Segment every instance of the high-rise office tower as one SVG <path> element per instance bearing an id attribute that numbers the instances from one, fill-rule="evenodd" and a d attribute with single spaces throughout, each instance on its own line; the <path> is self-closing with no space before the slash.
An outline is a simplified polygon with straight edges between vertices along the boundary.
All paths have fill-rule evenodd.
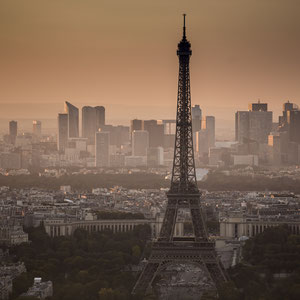
<path id="1" fill-rule="evenodd" d="M 215 147 L 215 117 L 213 116 L 207 116 L 203 118 L 202 123 L 202 129 L 206 130 L 207 131 L 207 135 L 208 143 L 209 148 Z"/>
<path id="2" fill-rule="evenodd" d="M 105 125 L 105 108 L 102 106 L 90 107 L 92 106 L 84 106 L 82 109 L 82 136 L 88 139 L 88 144 L 90 145 L 95 144 L 95 134 L 99 129 L 103 129 Z"/>
<path id="3" fill-rule="evenodd" d="M 13 120 L 9 122 L 9 132 L 10 140 L 12 144 L 15 144 L 16 139 L 17 135 L 17 121 L 13 121 Z"/>
<path id="4" fill-rule="evenodd" d="M 209 131 L 206 129 L 201 129 L 195 133 L 194 144 L 195 151 L 202 156 L 209 153 L 209 147 L 210 149 L 209 142 Z"/>
<path id="5" fill-rule="evenodd" d="M 279 116 L 279 126 L 281 131 L 288 131 L 287 114 L 288 111 L 298 111 L 299 109 L 298 105 L 295 104 L 288 101 L 289 102 L 284 103 L 283 106 L 283 115 L 281 116 Z"/>
<path id="6" fill-rule="evenodd" d="M 235 113 L 235 140 L 241 143 L 243 143 L 249 140 L 249 112 L 247 111 L 239 111 Z"/>
<path id="7" fill-rule="evenodd" d="M 63 152 L 64 152 L 65 149 L 67 145 L 68 139 L 68 114 L 64 113 L 60 113 L 59 115 L 58 113 L 58 128 L 57 145 L 58 151 Z"/>
<path id="8" fill-rule="evenodd" d="M 98 130 L 102 128 L 105 124 L 105 108 L 102 106 L 97 106 L 95 107 L 96 115 L 96 130 Z"/>
<path id="9" fill-rule="evenodd" d="M 164 144 L 164 125 L 162 124 L 158 124 L 157 120 L 147 120 L 143 121 L 143 130 L 148 131 L 149 135 L 149 147 L 162 147 Z"/>
<path id="10" fill-rule="evenodd" d="M 299 144 L 300 144 L 300 110 L 290 110 L 288 111 L 287 112 L 287 120 L 289 136 L 289 141 L 292 142 Z"/>
<path id="11" fill-rule="evenodd" d="M 31 162 L 31 166 L 34 168 L 39 168 L 40 166 L 41 149 L 41 144 L 39 143 L 33 143 L 32 145 Z"/>
<path id="12" fill-rule="evenodd" d="M 147 150 L 149 147 L 149 134 L 147 131 L 141 130 L 134 130 L 132 134 L 132 155 L 135 156 L 147 156 Z"/>
<path id="13" fill-rule="evenodd" d="M 67 113 L 68 117 L 68 138 L 74 138 L 79 137 L 79 111 L 77 107 L 66 101 L 65 104 L 65 113 Z"/>
<path id="14" fill-rule="evenodd" d="M 269 161 L 274 165 L 279 165 L 283 163 L 287 163 L 288 162 L 289 152 L 289 143 L 288 132 L 284 131 L 285 132 L 279 132 L 271 133 L 268 138 L 269 154 Z"/>
<path id="15" fill-rule="evenodd" d="M 192 107 L 192 115 L 193 131 L 194 133 L 200 130 L 201 129 L 202 115 L 202 111 L 199 105 L 196 105 Z"/>
<path id="16" fill-rule="evenodd" d="M 142 123 L 142 130 L 147 130 L 149 132 L 148 130 L 153 126 L 157 125 L 157 120 L 143 120 Z"/>
<path id="17" fill-rule="evenodd" d="M 110 165 L 109 144 L 110 146 L 110 133 L 108 132 L 104 132 L 100 131 L 95 133 L 95 166 L 98 167 L 109 167 Z"/>
<path id="18" fill-rule="evenodd" d="M 157 120 L 158 124 L 162 124 L 164 127 L 164 148 L 173 148 L 174 146 L 175 140 L 176 124 L 176 120 Z"/>
<path id="19" fill-rule="evenodd" d="M 95 143 L 95 134 L 98 129 L 96 129 L 96 111 L 94 107 L 86 106 L 85 105 L 82 109 L 82 137 L 87 138 L 88 140 L 88 144 L 91 145 Z"/>
<path id="20" fill-rule="evenodd" d="M 132 136 L 132 132 L 135 130 L 143 130 L 143 121 L 138 119 L 133 119 L 135 120 L 131 120 L 130 133 Z"/>
<path id="21" fill-rule="evenodd" d="M 268 143 L 268 136 L 272 129 L 272 112 L 268 110 L 267 103 L 254 103 L 249 106 L 249 108 L 253 108 L 256 110 L 244 111 L 240 111 L 236 112 L 235 118 L 236 140 L 241 143 L 247 143 L 250 141 L 255 141 L 259 143 L 266 144 Z"/>
<path id="22" fill-rule="evenodd" d="M 175 135 L 176 129 L 176 120 L 158 120 L 157 123 L 160 124 L 164 125 L 164 134 L 167 135 Z"/>
<path id="23" fill-rule="evenodd" d="M 249 111 L 249 136 L 251 140 L 254 140 L 260 143 L 267 143 L 268 141 L 268 136 L 270 133 L 272 129 L 272 113 L 271 111 L 267 111 L 267 107 L 266 110 L 262 111 Z"/>
<path id="24" fill-rule="evenodd" d="M 256 103 L 252 103 L 248 104 L 248 110 L 251 111 L 262 111 L 267 112 L 268 108 L 268 104 L 266 103 L 262 103 L 259 101 Z"/>
<path id="25" fill-rule="evenodd" d="M 33 120 L 33 135 L 34 135 L 39 138 L 41 137 L 42 131 L 42 125 L 41 121 L 35 120 Z"/>
<path id="26" fill-rule="evenodd" d="M 116 137 L 116 146 L 121 147 L 123 145 L 129 144 L 129 127 L 127 126 L 118 125 L 115 129 Z"/>
<path id="27" fill-rule="evenodd" d="M 129 144 L 129 127 L 120 125 L 116 126 L 110 125 L 103 125 L 102 130 L 110 133 L 110 145 L 116 145 L 119 149 L 122 145 Z"/>
<path id="28" fill-rule="evenodd" d="M 288 101 L 287 102 L 283 104 L 283 111 L 299 110 L 298 104 L 297 106 L 295 103 L 290 103 L 292 102 Z"/>

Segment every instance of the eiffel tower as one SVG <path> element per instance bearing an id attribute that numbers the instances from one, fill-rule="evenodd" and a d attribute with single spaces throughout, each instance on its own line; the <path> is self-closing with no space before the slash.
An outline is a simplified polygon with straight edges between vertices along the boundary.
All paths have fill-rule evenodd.
<path id="1" fill-rule="evenodd" d="M 157 241 L 153 243 L 150 257 L 135 285 L 132 292 L 134 294 L 144 294 L 148 291 L 151 291 L 153 282 L 159 273 L 171 265 L 180 263 L 185 264 L 194 264 L 200 267 L 211 280 L 216 290 L 222 282 L 227 281 L 227 276 L 223 267 L 215 251 L 215 243 L 209 240 L 207 231 L 201 206 L 201 194 L 197 186 L 194 157 L 192 126 L 189 62 L 192 52 L 190 43 L 186 38 L 185 13 L 184 16 L 183 36 L 178 46 L 177 54 L 179 58 L 179 73 L 178 88 L 177 109 L 176 130 L 174 156 L 171 185 L 170 189 L 167 193 L 168 202 L 160 234 Z M 193 237 L 174 237 L 174 230 L 179 209 L 189 209 L 193 226 Z"/>

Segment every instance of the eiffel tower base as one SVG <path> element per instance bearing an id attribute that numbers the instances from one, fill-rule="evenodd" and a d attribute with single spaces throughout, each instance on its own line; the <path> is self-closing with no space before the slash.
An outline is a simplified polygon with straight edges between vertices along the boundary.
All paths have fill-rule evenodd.
<path id="1" fill-rule="evenodd" d="M 217 290 L 218 286 L 227 280 L 227 275 L 215 252 L 215 246 L 214 242 L 203 241 L 205 242 L 183 242 L 185 243 L 177 242 L 157 242 L 153 244 L 151 255 L 138 280 L 136 283 L 132 292 L 134 294 L 147 294 L 153 292 L 153 282 L 158 275 L 169 266 L 180 263 L 181 264 L 194 264 L 202 269 L 207 277 L 210 278 L 214 290 Z"/>

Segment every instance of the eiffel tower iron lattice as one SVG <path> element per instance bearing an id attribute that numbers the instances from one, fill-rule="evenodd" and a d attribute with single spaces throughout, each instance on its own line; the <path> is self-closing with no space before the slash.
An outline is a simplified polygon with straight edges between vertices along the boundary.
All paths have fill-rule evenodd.
<path id="1" fill-rule="evenodd" d="M 183 37 L 178 46 L 177 54 L 179 58 L 179 68 L 178 93 L 175 144 L 171 186 L 167 194 L 168 201 L 164 218 L 160 233 L 157 241 L 153 243 L 151 253 L 148 261 L 138 279 L 132 291 L 133 294 L 143 294 L 152 288 L 152 284 L 157 275 L 168 266 L 177 263 L 191 263 L 199 266 L 211 280 L 216 289 L 222 282 L 227 281 L 227 275 L 215 251 L 215 243 L 209 240 L 200 201 L 201 199 L 201 194 L 197 186 L 194 157 L 192 126 L 189 63 L 190 57 L 192 53 L 190 43 L 186 38 L 185 13 L 184 15 Z M 175 237 L 174 232 L 178 210 L 180 209 L 190 209 L 194 235 L 193 237 Z"/>

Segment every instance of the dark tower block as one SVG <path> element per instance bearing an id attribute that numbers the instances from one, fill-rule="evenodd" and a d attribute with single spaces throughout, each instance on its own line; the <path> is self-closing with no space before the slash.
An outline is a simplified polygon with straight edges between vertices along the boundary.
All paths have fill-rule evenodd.
<path id="1" fill-rule="evenodd" d="M 97 106 L 95 107 L 96 113 L 96 131 L 97 131 L 103 127 L 104 127 L 105 123 L 105 107 L 101 106 Z"/>
<path id="2" fill-rule="evenodd" d="M 227 281 L 227 277 L 215 250 L 215 243 L 209 240 L 205 224 L 201 206 L 201 194 L 198 189 L 196 179 L 193 146 L 191 107 L 189 64 L 190 57 L 192 53 L 191 48 L 191 44 L 186 40 L 185 25 L 185 14 L 184 16 L 183 38 L 178 45 L 177 54 L 179 58 L 179 71 L 178 90 L 177 109 L 176 130 L 174 156 L 171 186 L 167 194 L 168 201 L 162 226 L 158 240 L 152 244 L 152 250 L 148 261 L 136 283 L 133 290 L 133 294 L 145 293 L 152 288 L 152 284 L 157 275 L 169 266 L 173 264 L 193 264 L 199 266 L 206 276 L 211 279 L 213 286 L 217 289 L 220 283 Z M 174 236 L 174 230 L 179 209 L 187 209 L 190 211 L 193 230 L 193 236 L 183 237 L 178 237 Z"/>
<path id="3" fill-rule="evenodd" d="M 17 135 L 17 121 L 10 121 L 9 124 L 9 134 L 10 142 L 13 144 L 15 144 L 16 139 Z"/>

